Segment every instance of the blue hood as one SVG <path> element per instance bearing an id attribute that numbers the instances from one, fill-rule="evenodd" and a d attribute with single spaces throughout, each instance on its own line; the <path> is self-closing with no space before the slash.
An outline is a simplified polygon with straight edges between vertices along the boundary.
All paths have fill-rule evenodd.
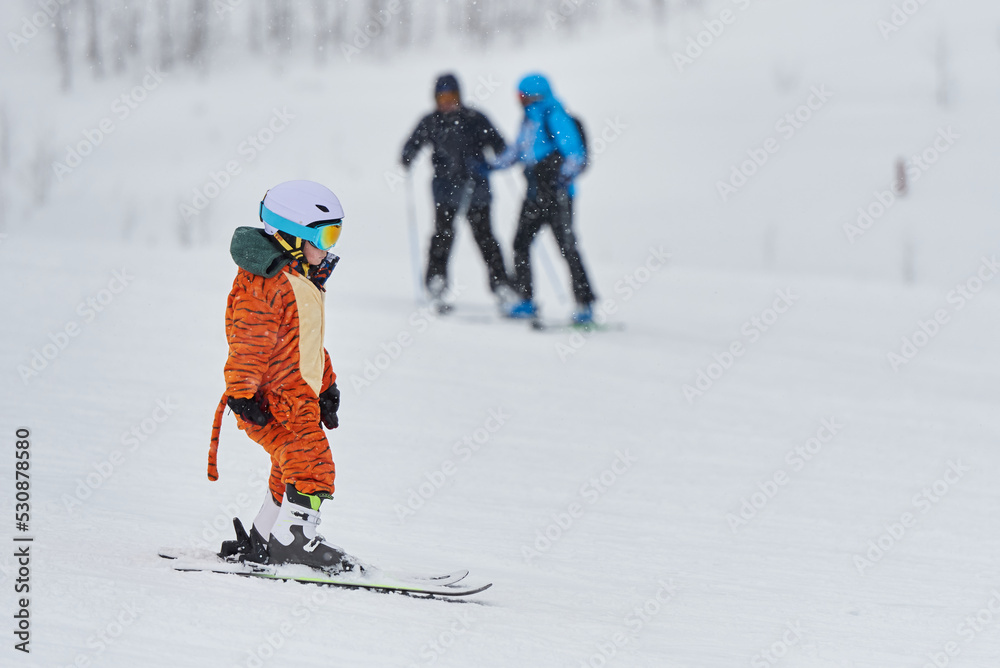
<path id="1" fill-rule="evenodd" d="M 539 96 L 547 99 L 552 97 L 553 95 L 549 82 L 542 74 L 534 73 L 525 76 L 518 84 L 518 89 L 521 94 L 532 96 Z"/>
<path id="2" fill-rule="evenodd" d="M 527 175 L 533 168 L 556 150 L 564 157 L 559 171 L 563 179 L 569 183 L 568 190 L 571 197 L 574 192 L 572 181 L 582 170 L 586 159 L 586 151 L 582 136 L 574 119 L 570 117 L 554 94 L 547 78 L 540 73 L 531 73 L 522 78 L 518 84 L 518 92 L 523 95 L 540 98 L 524 108 L 524 118 L 516 142 L 508 146 L 507 150 L 494 161 L 494 168 L 504 168 L 521 161 L 525 166 Z M 529 174 L 528 196 L 532 197 L 537 184 L 532 183 L 532 178 Z"/>

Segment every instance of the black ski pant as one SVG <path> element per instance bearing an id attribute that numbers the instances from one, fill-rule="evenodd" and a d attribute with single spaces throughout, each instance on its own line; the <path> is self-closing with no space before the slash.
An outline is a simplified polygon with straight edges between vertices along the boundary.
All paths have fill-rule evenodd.
<path id="1" fill-rule="evenodd" d="M 490 289 L 495 292 L 500 285 L 510 285 L 499 244 L 492 232 L 491 225 L 490 205 L 483 206 L 469 209 L 467 216 L 474 238 L 479 248 L 488 271 Z M 441 276 L 447 284 L 447 267 L 455 235 L 454 228 L 454 220 L 458 211 L 457 207 L 437 202 L 435 219 L 436 230 L 430 244 L 426 280 L 427 286 L 435 276 Z"/>
<path id="2" fill-rule="evenodd" d="M 562 256 L 568 264 L 575 299 L 578 304 L 588 305 L 596 301 L 579 251 L 572 227 L 572 199 L 564 189 L 556 191 L 539 188 L 535 197 L 528 197 L 523 204 L 513 246 L 516 283 L 515 287 L 523 299 L 531 300 L 533 296 L 532 274 L 530 256 L 531 244 L 543 225 L 548 224 L 553 232 Z"/>

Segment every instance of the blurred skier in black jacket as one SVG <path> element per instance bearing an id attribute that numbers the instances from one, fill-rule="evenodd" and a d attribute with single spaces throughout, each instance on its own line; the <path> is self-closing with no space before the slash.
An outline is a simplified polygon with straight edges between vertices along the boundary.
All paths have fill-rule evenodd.
<path id="1" fill-rule="evenodd" d="M 487 146 L 498 156 L 507 148 L 505 142 L 491 122 L 481 113 L 462 104 L 458 81 L 453 74 L 444 74 L 437 79 L 434 92 L 437 109 L 420 121 L 402 150 L 401 162 L 407 169 L 425 144 L 431 144 L 434 173 L 432 189 L 435 206 L 436 229 L 430 245 L 425 283 L 432 300 L 441 312 L 451 307 L 443 301 L 448 284 L 447 267 L 454 238 L 454 218 L 464 210 L 489 272 L 489 285 L 502 309 L 508 307 L 516 297 L 510 283 L 498 242 L 492 233 L 490 211 L 489 169 L 483 151 Z"/>

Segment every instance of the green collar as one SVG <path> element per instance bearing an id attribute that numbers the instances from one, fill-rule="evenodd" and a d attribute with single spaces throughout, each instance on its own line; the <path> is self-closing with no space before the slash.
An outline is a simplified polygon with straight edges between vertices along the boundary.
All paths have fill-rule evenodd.
<path id="1" fill-rule="evenodd" d="M 278 274 L 292 259 L 288 254 L 284 253 L 262 229 L 253 227 L 238 227 L 234 232 L 230 248 L 232 258 L 239 267 L 255 275 L 270 278 Z"/>

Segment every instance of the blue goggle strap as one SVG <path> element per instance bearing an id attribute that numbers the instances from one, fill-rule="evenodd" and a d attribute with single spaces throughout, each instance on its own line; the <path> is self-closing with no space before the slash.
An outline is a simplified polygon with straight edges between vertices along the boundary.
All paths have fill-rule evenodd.
<path id="1" fill-rule="evenodd" d="M 282 231 L 309 242 L 319 249 L 319 230 L 298 224 L 271 211 L 264 206 L 263 202 L 260 203 L 260 219 L 264 222 Z"/>

